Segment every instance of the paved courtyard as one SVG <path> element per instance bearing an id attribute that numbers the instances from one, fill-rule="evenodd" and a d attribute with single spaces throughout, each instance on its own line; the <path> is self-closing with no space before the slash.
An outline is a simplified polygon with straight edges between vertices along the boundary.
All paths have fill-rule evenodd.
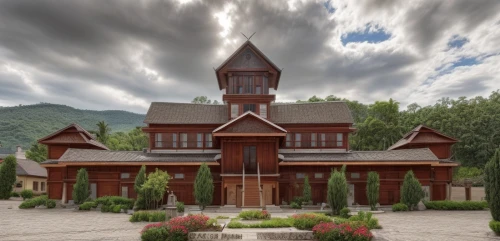
<path id="1" fill-rule="evenodd" d="M 118 214 L 102 213 L 93 211 L 87 212 L 80 212 L 67 209 L 42 209 L 22 210 L 16 209 L 21 201 L 0 201 L 0 241 L 21 240 L 140 240 L 140 231 L 147 223 L 132 223 L 128 221 L 129 216 L 124 214 Z M 500 236 L 496 238 L 487 225 L 491 218 L 489 211 L 434 211 L 430 211 L 398 213 L 388 212 L 376 215 L 384 229 L 374 230 L 376 241 L 430 241 L 434 240 L 441 241 L 451 241 L 500 240 Z M 210 213 L 211 217 L 222 215 L 234 217 L 235 213 L 230 214 Z M 272 214 L 276 217 L 289 215 L 292 213 Z"/>

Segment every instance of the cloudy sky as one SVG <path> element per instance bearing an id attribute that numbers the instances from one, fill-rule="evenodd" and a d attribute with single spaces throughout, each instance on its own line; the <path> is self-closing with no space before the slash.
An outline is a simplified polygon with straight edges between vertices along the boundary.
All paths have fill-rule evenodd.
<path id="1" fill-rule="evenodd" d="M 107 1 L 79 1 L 5 0 L 0 2 L 0 107 L 45 102 L 63 104 L 85 109 L 121 109 L 145 114 L 151 101 L 190 102 L 195 96 L 204 95 L 220 101 L 222 93 L 218 88 L 213 68 L 217 66 L 244 42 L 241 32 L 249 35 L 256 32 L 251 41 L 284 71 L 276 94 L 279 101 L 294 101 L 316 95 L 324 97 L 331 94 L 365 103 L 392 98 L 400 102 L 403 108 L 413 102 L 423 105 L 433 104 L 442 97 L 485 96 L 500 88 L 500 0 L 403 1 L 389 0 L 367 1 L 232 1 L 157 1 L 153 0 Z"/>

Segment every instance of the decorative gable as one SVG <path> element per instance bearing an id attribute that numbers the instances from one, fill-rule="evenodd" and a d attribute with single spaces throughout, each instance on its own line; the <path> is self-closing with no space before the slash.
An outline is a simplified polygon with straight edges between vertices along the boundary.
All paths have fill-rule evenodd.
<path id="1" fill-rule="evenodd" d="M 228 64 L 228 68 L 231 69 L 245 69 L 266 68 L 268 67 L 252 50 L 248 47 L 244 50 L 238 55 L 231 60 Z"/>
<path id="2" fill-rule="evenodd" d="M 221 126 L 212 132 L 214 136 L 249 136 L 253 135 L 260 136 L 286 136 L 286 130 L 251 112 L 246 112 L 246 113 Z"/>

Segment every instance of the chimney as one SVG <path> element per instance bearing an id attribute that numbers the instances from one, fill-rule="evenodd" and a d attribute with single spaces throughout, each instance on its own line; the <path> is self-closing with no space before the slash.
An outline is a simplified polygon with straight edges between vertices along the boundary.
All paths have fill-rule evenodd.
<path id="1" fill-rule="evenodd" d="M 17 145 L 16 148 L 16 154 L 15 152 L 16 159 L 26 159 L 25 152 L 23 151 L 21 146 L 19 145 Z"/>

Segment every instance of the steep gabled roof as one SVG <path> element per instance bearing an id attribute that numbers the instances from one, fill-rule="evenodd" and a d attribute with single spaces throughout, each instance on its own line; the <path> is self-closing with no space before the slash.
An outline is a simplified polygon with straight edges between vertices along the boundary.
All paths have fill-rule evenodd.
<path id="1" fill-rule="evenodd" d="M 269 66 L 275 70 L 277 74 L 276 79 L 276 83 L 274 89 L 277 89 L 279 82 L 279 81 L 281 74 L 281 69 L 276 66 L 271 60 L 250 41 L 249 40 L 245 42 L 244 42 L 238 49 L 223 62 L 215 71 L 219 86 L 220 89 L 224 89 L 223 88 L 219 74 L 220 71 L 227 65 L 235 59 L 246 50 L 249 49 L 254 53 L 260 58 L 264 60 Z"/>
<path id="2" fill-rule="evenodd" d="M 62 144 L 60 143 L 69 144 L 89 144 L 100 148 L 106 150 L 110 149 L 95 139 L 94 136 L 87 131 L 79 125 L 75 123 L 73 123 L 49 135 L 38 140 L 39 143 L 46 144 Z M 76 132 L 70 132 L 68 131 L 75 128 Z"/>
<path id="3" fill-rule="evenodd" d="M 388 148 L 388 150 L 393 150 L 409 144 L 414 144 L 437 143 L 455 143 L 459 141 L 436 130 L 423 125 L 419 125 L 409 132 L 404 135 L 403 138 L 396 142 L 395 144 Z"/>
<path id="4" fill-rule="evenodd" d="M 247 112 L 219 127 L 213 131 L 215 137 L 219 133 L 225 132 L 228 133 L 263 133 L 274 134 L 278 133 L 285 134 L 287 131 L 281 127 L 254 113 L 254 112 L 248 111 Z"/>

